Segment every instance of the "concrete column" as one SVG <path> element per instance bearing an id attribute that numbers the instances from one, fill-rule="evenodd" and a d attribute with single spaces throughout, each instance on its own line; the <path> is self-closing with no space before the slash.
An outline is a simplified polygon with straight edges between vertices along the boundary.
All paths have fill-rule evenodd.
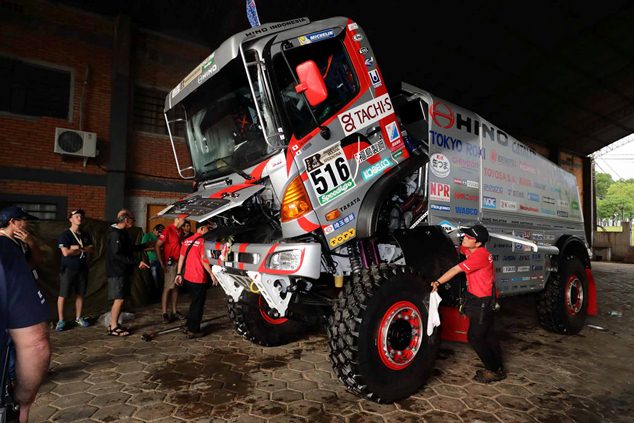
<path id="1" fill-rule="evenodd" d="M 108 166 L 106 194 L 106 208 L 105 219 L 110 220 L 115 218 L 117 211 L 125 206 L 125 180 L 127 165 L 127 145 L 129 137 L 129 126 L 131 110 L 131 81 L 130 77 L 131 43 L 131 17 L 120 15 L 115 19 L 113 54 L 113 63 L 110 126 L 110 156 Z"/>

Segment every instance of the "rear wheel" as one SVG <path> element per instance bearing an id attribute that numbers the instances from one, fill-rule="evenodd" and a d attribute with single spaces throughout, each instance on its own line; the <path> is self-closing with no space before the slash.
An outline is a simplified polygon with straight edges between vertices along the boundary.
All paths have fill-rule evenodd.
<path id="1" fill-rule="evenodd" d="M 354 275 L 351 282 L 345 286 L 336 301 L 333 314 L 328 327 L 331 359 L 335 373 L 349 389 L 376 402 L 392 402 L 415 393 L 425 382 L 431 374 L 439 341 L 439 329 L 429 338 L 426 334 L 428 311 L 424 302 L 429 292 L 429 285 L 410 269 L 396 266 L 381 265 Z"/>
<path id="2" fill-rule="evenodd" d="M 307 327 L 304 323 L 284 318 L 273 318 L 268 315 L 268 306 L 263 298 L 259 295 L 248 293 L 243 293 L 242 297 L 246 299 L 236 302 L 228 301 L 228 308 L 229 316 L 233 322 L 235 330 L 243 337 L 252 342 L 265 346 L 274 346 L 286 344 L 296 340 L 302 336 L 305 332 Z"/>
<path id="3" fill-rule="evenodd" d="M 552 275 L 538 301 L 538 313 L 540 324 L 547 329 L 559 333 L 572 335 L 580 332 L 584 325 L 587 314 L 588 298 L 588 286 L 585 269 L 579 257 L 570 256 L 560 266 L 558 274 Z"/>

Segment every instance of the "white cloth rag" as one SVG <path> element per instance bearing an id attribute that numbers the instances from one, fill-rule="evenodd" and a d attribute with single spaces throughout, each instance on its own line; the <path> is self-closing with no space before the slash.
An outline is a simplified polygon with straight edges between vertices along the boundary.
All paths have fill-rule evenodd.
<path id="1" fill-rule="evenodd" d="M 440 326 L 441 322 L 438 308 L 440 303 L 442 299 L 436 290 L 430 294 L 429 309 L 428 319 L 427 326 L 427 335 L 430 336 L 432 335 L 435 327 Z"/>

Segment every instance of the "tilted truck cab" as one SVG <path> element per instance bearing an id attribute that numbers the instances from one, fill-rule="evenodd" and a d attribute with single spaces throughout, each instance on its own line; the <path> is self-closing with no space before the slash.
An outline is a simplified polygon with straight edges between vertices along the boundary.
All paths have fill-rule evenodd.
<path id="1" fill-rule="evenodd" d="M 399 92 L 389 94 L 377 60 L 363 28 L 348 18 L 338 17 L 315 22 L 302 18 L 256 27 L 230 37 L 187 76 L 166 97 L 165 114 L 180 175 L 195 180 L 197 191 L 160 212 L 165 216 L 187 215 L 194 221 L 214 221 L 219 227 L 207 235 L 206 251 L 214 272 L 227 296 L 228 311 L 238 333 L 260 345 L 279 345 L 299 338 L 310 325 L 323 324 L 328 330 L 331 362 L 339 379 L 350 389 L 377 402 L 392 402 L 416 392 L 430 375 L 440 340 L 439 329 L 426 333 L 430 282 L 460 260 L 457 250 L 459 228 L 482 222 L 493 235 L 488 247 L 494 255 L 500 296 L 540 291 L 539 319 L 546 328 L 563 333 L 578 333 L 588 312 L 597 311 L 577 188 L 574 178 L 478 115 L 405 83 Z M 173 140 L 183 134 L 193 165 L 183 169 Z M 448 304 L 455 304 L 463 279 L 457 278 L 441 293 Z"/>

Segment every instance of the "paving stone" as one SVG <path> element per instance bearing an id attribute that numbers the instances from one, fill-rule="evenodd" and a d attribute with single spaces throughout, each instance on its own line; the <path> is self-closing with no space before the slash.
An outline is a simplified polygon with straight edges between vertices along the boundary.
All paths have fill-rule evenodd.
<path id="1" fill-rule="evenodd" d="M 195 422 L 200 423 L 225 421 L 310 422 L 489 422 L 507 423 L 542 422 L 627 422 L 634 406 L 634 370 L 626 359 L 634 346 L 634 313 L 626 313 L 617 319 L 602 314 L 588 318 L 588 322 L 611 329 L 603 333 L 585 328 L 580 336 L 568 337 L 548 332 L 537 327 L 533 299 L 506 298 L 496 323 L 507 362 L 508 378 L 502 382 L 486 385 L 473 382 L 473 373 L 483 366 L 469 345 L 443 342 L 432 376 L 423 388 L 411 397 L 389 405 L 376 404 L 352 394 L 334 377 L 328 357 L 327 337 L 323 332 L 313 333 L 304 339 L 282 347 L 266 348 L 247 342 L 235 333 L 227 316 L 224 297 L 219 290 L 210 290 L 205 316 L 216 316 L 212 335 L 186 343 L 181 333 L 164 334 L 148 344 L 135 337 L 116 339 L 105 336 L 103 327 L 92 327 L 85 330 L 51 335 L 54 346 L 52 369 L 32 408 L 32 421 L 139 422 Z M 594 267 L 600 310 L 631 310 L 634 290 L 627 275 L 634 274 L 634 265 L 597 263 Z M 137 310 L 134 326 L 139 331 L 156 326 L 157 306 Z M 583 363 L 570 357 L 584 357 Z"/>

